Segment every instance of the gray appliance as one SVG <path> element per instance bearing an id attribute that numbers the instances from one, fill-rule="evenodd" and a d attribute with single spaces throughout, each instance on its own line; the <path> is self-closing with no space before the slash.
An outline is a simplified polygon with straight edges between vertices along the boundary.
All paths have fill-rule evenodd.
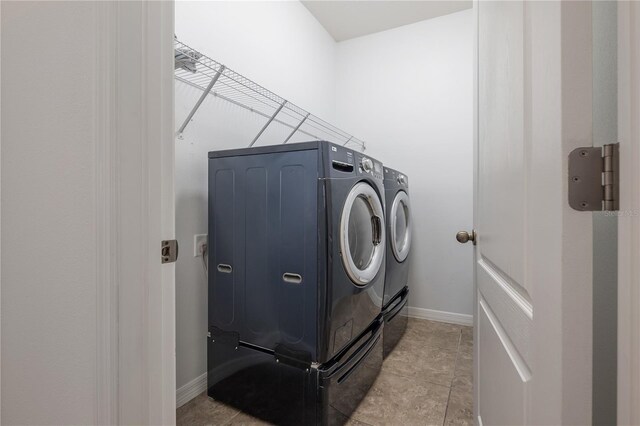
<path id="1" fill-rule="evenodd" d="M 385 231 L 383 169 L 380 162 L 345 147 L 322 141 L 213 152 L 209 153 L 209 295 L 208 393 L 211 397 L 225 401 L 266 420 L 281 424 L 324 424 L 349 415 L 374 380 L 382 360 L 382 297 L 384 286 L 386 235 Z"/>
<path id="2" fill-rule="evenodd" d="M 408 183 L 408 177 L 399 171 L 385 167 L 384 175 L 385 198 L 387 209 L 387 242 L 386 271 L 384 292 L 383 315 L 385 323 L 384 338 L 384 353 L 386 357 L 393 350 L 405 332 L 408 319 L 408 302 L 409 288 L 408 284 L 409 264 L 409 257 L 411 245 L 411 220 Z"/>

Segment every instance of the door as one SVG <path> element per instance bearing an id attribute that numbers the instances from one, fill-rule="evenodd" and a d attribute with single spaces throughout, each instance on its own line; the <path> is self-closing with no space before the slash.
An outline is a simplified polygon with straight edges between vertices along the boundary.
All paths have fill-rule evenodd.
<path id="1" fill-rule="evenodd" d="M 393 254 L 397 261 L 401 263 L 405 261 L 409 254 L 411 242 L 411 231 L 410 227 L 411 221 L 410 217 L 409 198 L 405 191 L 399 191 L 393 201 L 390 212 L 389 218 L 391 222 L 390 227 L 391 246 Z"/>
<path id="2" fill-rule="evenodd" d="M 475 225 L 475 264 L 476 298 L 474 321 L 474 409 L 477 423 L 488 425 L 552 424 L 591 424 L 592 342 L 592 213 L 571 210 L 567 201 L 567 154 L 576 147 L 592 145 L 591 6 L 590 2 L 476 2 L 477 56 L 476 176 L 474 221 Z"/>
<path id="3" fill-rule="evenodd" d="M 384 259 L 385 236 L 384 227 L 384 213 L 381 200 L 379 196 L 372 186 L 365 182 L 358 182 L 351 190 L 346 199 L 341 216 L 340 231 L 340 239 L 343 264 L 350 279 L 358 286 L 365 286 L 374 279 L 381 267 Z"/>

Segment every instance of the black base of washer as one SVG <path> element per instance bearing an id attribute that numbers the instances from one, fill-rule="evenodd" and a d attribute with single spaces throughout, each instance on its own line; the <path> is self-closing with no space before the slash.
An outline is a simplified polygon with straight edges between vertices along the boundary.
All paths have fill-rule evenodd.
<path id="1" fill-rule="evenodd" d="M 406 285 L 399 293 L 392 298 L 388 305 L 383 311 L 383 316 L 385 324 L 383 338 L 383 350 L 385 358 L 392 352 L 406 331 L 408 320 L 408 299 L 409 289 Z"/>
<path id="2" fill-rule="evenodd" d="M 288 365 L 285 361 L 277 362 L 273 352 L 244 346 L 241 341 L 237 348 L 224 342 L 216 342 L 209 338 L 208 364 L 208 395 L 214 399 L 235 407 L 250 415 L 277 425 L 340 425 L 346 423 L 375 380 L 381 368 L 383 356 L 382 330 L 385 323 L 381 316 L 351 345 L 326 364 L 315 367 L 304 367 Z"/>

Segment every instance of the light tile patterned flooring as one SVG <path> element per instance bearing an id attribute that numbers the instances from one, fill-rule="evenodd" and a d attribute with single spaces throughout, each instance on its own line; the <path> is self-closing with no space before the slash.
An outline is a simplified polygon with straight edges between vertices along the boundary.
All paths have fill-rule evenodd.
<path id="1" fill-rule="evenodd" d="M 472 425 L 472 350 L 473 346 L 472 329 L 468 327 L 410 318 L 406 333 L 390 356 L 385 360 L 380 375 L 347 424 L 353 426 L 422 425 Z M 264 425 L 268 424 L 240 412 L 236 409 L 211 400 L 203 393 L 177 410 L 177 422 L 178 426 L 215 425 Z"/>

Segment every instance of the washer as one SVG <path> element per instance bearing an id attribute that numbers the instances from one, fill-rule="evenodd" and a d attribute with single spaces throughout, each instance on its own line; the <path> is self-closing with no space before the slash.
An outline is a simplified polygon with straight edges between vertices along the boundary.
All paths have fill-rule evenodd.
<path id="1" fill-rule="evenodd" d="M 256 416 L 278 424 L 322 424 L 338 422 L 353 411 L 372 383 L 382 363 L 382 296 L 384 288 L 386 240 L 384 209 L 383 168 L 381 162 L 341 146 L 322 141 L 213 152 L 209 153 L 209 296 L 208 395 L 234 405 Z"/>
<path id="2" fill-rule="evenodd" d="M 392 351 L 406 330 L 408 315 L 408 296 L 409 292 L 408 279 L 412 221 L 411 217 L 408 184 L 408 177 L 399 171 L 385 167 L 384 174 L 385 199 L 388 210 L 386 226 L 387 239 L 386 274 L 384 291 L 383 316 L 385 321 L 384 342 L 384 353 L 386 357 Z"/>

